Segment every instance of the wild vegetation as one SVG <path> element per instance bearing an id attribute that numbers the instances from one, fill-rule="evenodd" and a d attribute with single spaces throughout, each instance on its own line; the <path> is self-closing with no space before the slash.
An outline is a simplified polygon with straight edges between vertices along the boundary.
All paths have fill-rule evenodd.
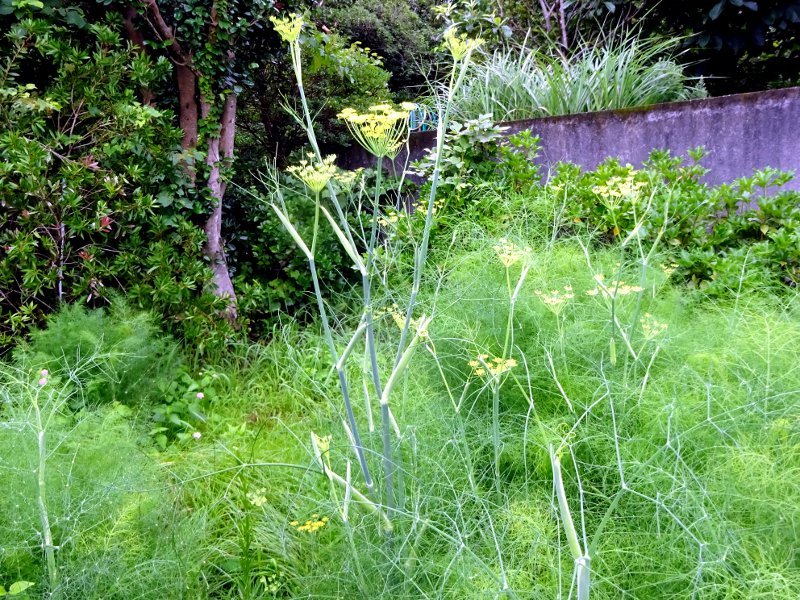
<path id="1" fill-rule="evenodd" d="M 562 163 L 545 175 L 533 163 L 540 140 L 528 133 L 506 137 L 498 120 L 547 103 L 518 91 L 547 72 L 559 83 L 547 93 L 571 112 L 692 94 L 665 43 L 627 36 L 620 45 L 549 56 L 500 43 L 515 32 L 517 3 L 498 19 L 469 2 L 443 6 L 397 2 L 396 25 L 381 12 L 396 3 L 333 3 L 306 15 L 234 3 L 217 13 L 198 0 L 186 6 L 154 0 L 119 11 L 31 1 L 0 5 L 10 23 L 0 67 L 0 336 L 0 478 L 0 596 L 49 599 L 170 598 L 686 599 L 797 598 L 800 594 L 797 523 L 800 515 L 800 298 L 800 194 L 789 187 L 794 174 L 765 169 L 720 186 L 708 186 L 701 147 L 679 157 L 656 149 L 640 167 L 610 158 L 592 171 Z M 436 148 L 413 168 L 425 181 L 418 187 L 384 169 L 407 142 L 415 94 L 407 87 L 416 75 L 400 50 L 419 30 L 434 34 L 435 14 L 447 24 L 435 53 Z M 589 3 L 559 25 L 556 16 L 567 4 L 541 2 L 542 35 L 566 46 L 585 33 L 585 19 L 620 3 Z M 187 146 L 186 108 L 174 104 L 188 75 L 201 113 L 196 137 Z M 343 171 L 332 152 L 347 138 L 373 160 L 371 168 Z M 314 15 L 387 46 L 386 61 L 313 20 Z M 234 232 L 215 271 L 208 239 L 226 229 Z M 242 156 L 225 153 L 226 113 L 242 142 Z M 280 156 L 255 152 L 266 138 L 287 144 Z M 282 90 L 284 117 L 269 130 L 277 112 L 269 85 Z M 219 293 L 220 266 L 227 268 L 236 295 Z M 519 88 L 499 84 L 500 66 L 513 72 Z M 590 75 L 587 65 L 598 60 L 610 68 Z M 385 66 L 405 79 L 395 88 Z M 269 60 L 247 62 L 262 47 Z"/>

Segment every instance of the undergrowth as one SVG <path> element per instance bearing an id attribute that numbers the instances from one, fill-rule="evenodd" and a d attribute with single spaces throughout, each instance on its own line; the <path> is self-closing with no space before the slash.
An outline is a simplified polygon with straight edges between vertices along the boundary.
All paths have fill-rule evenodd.
<path id="1" fill-rule="evenodd" d="M 30 598 L 506 598 L 543 599 L 579 597 L 576 565 L 588 565 L 591 599 L 793 599 L 800 596 L 797 525 L 800 514 L 800 346 L 800 304 L 792 289 L 775 296 L 767 290 L 711 296 L 678 280 L 666 256 L 620 250 L 619 244 L 593 245 L 579 236 L 559 237 L 552 205 L 538 198 L 509 198 L 514 217 L 498 224 L 454 224 L 449 240 L 435 245 L 420 296 L 421 308 L 433 315 L 428 338 L 394 392 L 396 478 L 402 481 L 387 536 L 381 494 L 361 500 L 356 458 L 341 422 L 347 420 L 320 331 L 287 323 L 274 329 L 264 343 L 237 346 L 203 363 L 181 358 L 145 317 L 121 306 L 106 315 L 67 309 L 0 368 L 0 451 L 5 494 L 0 495 L 0 586 L 26 580 Z M 173 393 L 208 396 L 202 419 L 160 445 L 151 434 L 166 383 L 182 388 Z M 382 369 L 392 364 L 397 338 L 393 303 L 403 298 L 391 284 L 376 291 L 377 357 Z M 357 384 L 352 403 L 367 448 L 381 448 L 380 415 L 370 414 Z M 351 382 L 368 381 L 369 362 L 355 359 L 348 366 Z M 382 455 L 368 453 L 369 467 L 380 474 Z M 492 357 L 513 358 L 500 373 Z M 561 500 L 571 514 L 575 535 L 572 539 Z M 496 197 L 488 199 L 499 212 L 510 209 Z M 342 350 L 350 338 L 337 333 L 334 343 Z M 554 481 L 554 465 L 559 464 L 563 490 Z M 47 543 L 43 510 L 53 539 Z M 352 356 L 364 356 L 360 341 Z"/>

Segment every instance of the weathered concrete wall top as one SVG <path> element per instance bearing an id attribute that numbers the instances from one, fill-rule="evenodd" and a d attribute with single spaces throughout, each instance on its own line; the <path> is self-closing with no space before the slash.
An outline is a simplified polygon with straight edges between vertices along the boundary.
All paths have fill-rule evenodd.
<path id="1" fill-rule="evenodd" d="M 704 145 L 708 153 L 702 164 L 711 170 L 706 179 L 709 183 L 722 183 L 751 174 L 754 170 L 768 166 L 800 173 L 800 87 L 656 105 L 640 108 L 589 113 L 510 122 L 503 124 L 509 127 L 508 134 L 528 130 L 541 137 L 541 152 L 538 161 L 545 171 L 560 161 L 570 161 L 590 170 L 609 156 L 620 158 L 622 162 L 640 166 L 652 149 L 670 149 L 673 154 L 684 155 L 688 149 Z M 411 161 L 419 158 L 425 149 L 435 145 L 435 131 L 412 135 L 410 142 Z M 360 166 L 374 163 L 357 151 L 347 157 L 345 166 Z M 800 180 L 796 179 L 788 187 L 800 190 Z M 406 156 L 401 155 L 396 162 L 403 164 Z"/>

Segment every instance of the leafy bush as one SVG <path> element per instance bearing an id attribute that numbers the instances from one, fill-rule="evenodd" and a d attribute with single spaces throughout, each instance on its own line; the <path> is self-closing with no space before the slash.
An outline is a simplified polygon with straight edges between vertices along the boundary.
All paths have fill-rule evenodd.
<path id="1" fill-rule="evenodd" d="M 446 136 L 445 147 L 439 162 L 440 178 L 437 189 L 438 214 L 436 223 L 439 235 L 449 239 L 447 232 L 465 221 L 487 226 L 502 220 L 496 213 L 486 210 L 486 206 L 479 201 L 480 193 L 475 190 L 484 189 L 484 184 L 490 184 L 514 193 L 527 194 L 541 181 L 538 168 L 533 162 L 539 152 L 539 138 L 526 131 L 505 137 L 504 133 L 508 128 L 495 125 L 488 114 L 463 123 L 453 122 Z M 420 197 L 424 198 L 428 196 L 430 188 L 429 180 L 435 167 L 436 154 L 432 151 L 414 164 L 412 172 L 426 180 L 420 192 Z M 425 212 L 426 203 L 421 201 L 416 207 L 422 221 Z"/>
<path id="2" fill-rule="evenodd" d="M 422 75 L 433 60 L 433 51 L 435 31 L 431 23 L 431 17 L 424 3 L 417 0 L 363 0 L 349 1 L 336 0 L 326 3 L 318 9 L 320 17 L 331 28 L 371 49 L 382 57 L 384 67 L 393 75 L 390 84 L 393 90 L 400 93 L 408 93 L 408 89 L 424 84 Z"/>
<path id="3" fill-rule="evenodd" d="M 124 290 L 131 304 L 153 308 L 168 317 L 168 323 L 183 323 L 187 335 L 197 339 L 215 320 L 216 300 L 202 292 L 211 274 L 200 254 L 205 237 L 199 222 L 206 203 L 190 189 L 182 164 L 193 157 L 180 155 L 180 130 L 173 126 L 171 113 L 137 101 L 134 89 L 152 87 L 167 71 L 166 61 L 156 62 L 124 45 L 114 26 L 93 24 L 80 31 L 39 20 L 20 20 L 5 34 L 0 84 L 0 255 L 0 348 L 63 303 L 79 302 L 92 306 L 105 305 L 112 290 Z"/>
<path id="4" fill-rule="evenodd" d="M 588 228 L 606 242 L 634 236 L 651 241 L 663 240 L 684 277 L 693 284 L 716 294 L 785 286 L 796 287 L 800 281 L 800 221 L 798 192 L 781 189 L 794 175 L 768 168 L 728 184 L 713 187 L 700 180 L 708 172 L 700 165 L 703 149 L 689 152 L 692 162 L 688 164 L 664 151 L 653 152 L 640 171 L 611 158 L 591 172 L 583 172 L 573 165 L 561 165 L 547 186 L 566 208 L 561 226 L 567 230 Z"/>

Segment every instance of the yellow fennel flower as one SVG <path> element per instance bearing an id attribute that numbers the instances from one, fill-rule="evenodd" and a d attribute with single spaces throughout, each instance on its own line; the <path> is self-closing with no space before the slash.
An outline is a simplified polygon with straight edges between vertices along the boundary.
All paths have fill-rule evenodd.
<path id="1" fill-rule="evenodd" d="M 505 238 L 500 238 L 499 243 L 493 246 L 493 248 L 501 263 L 507 268 L 518 262 L 527 255 L 531 251 L 530 247 L 519 247 L 514 244 Z"/>
<path id="2" fill-rule="evenodd" d="M 487 354 L 481 354 L 474 360 L 469 361 L 468 364 L 473 370 L 473 374 L 480 377 L 488 376 L 491 377 L 496 377 L 508 371 L 517 366 L 517 361 L 511 357 L 507 359 L 499 357 L 494 357 L 490 359 Z"/>
<path id="3" fill-rule="evenodd" d="M 570 285 L 566 285 L 563 291 L 556 289 L 548 291 L 535 291 L 535 294 L 554 315 L 559 315 L 566 303 L 574 298 L 574 293 L 572 288 Z"/>
<path id="4" fill-rule="evenodd" d="M 336 174 L 336 167 L 334 163 L 336 156 L 332 154 L 321 161 L 314 164 L 315 156 L 312 154 L 308 154 L 308 160 L 301 160 L 298 165 L 288 167 L 287 171 L 306 185 L 310 190 L 316 194 L 320 193 L 325 187 L 330 179 Z"/>
<path id="5" fill-rule="evenodd" d="M 399 109 L 385 103 L 372 106 L 364 113 L 359 113 L 351 108 L 346 108 L 337 115 L 340 119 L 344 120 L 357 142 L 369 152 L 379 158 L 387 157 L 394 158 L 407 138 L 409 132 L 408 123 L 411 111 L 416 107 L 412 103 L 402 103 Z"/>
<path id="6" fill-rule="evenodd" d="M 295 13 L 291 13 L 288 18 L 284 17 L 280 18 L 275 16 L 270 17 L 276 31 L 285 42 L 291 44 L 297 41 L 301 32 L 304 22 L 303 18 Z"/>

